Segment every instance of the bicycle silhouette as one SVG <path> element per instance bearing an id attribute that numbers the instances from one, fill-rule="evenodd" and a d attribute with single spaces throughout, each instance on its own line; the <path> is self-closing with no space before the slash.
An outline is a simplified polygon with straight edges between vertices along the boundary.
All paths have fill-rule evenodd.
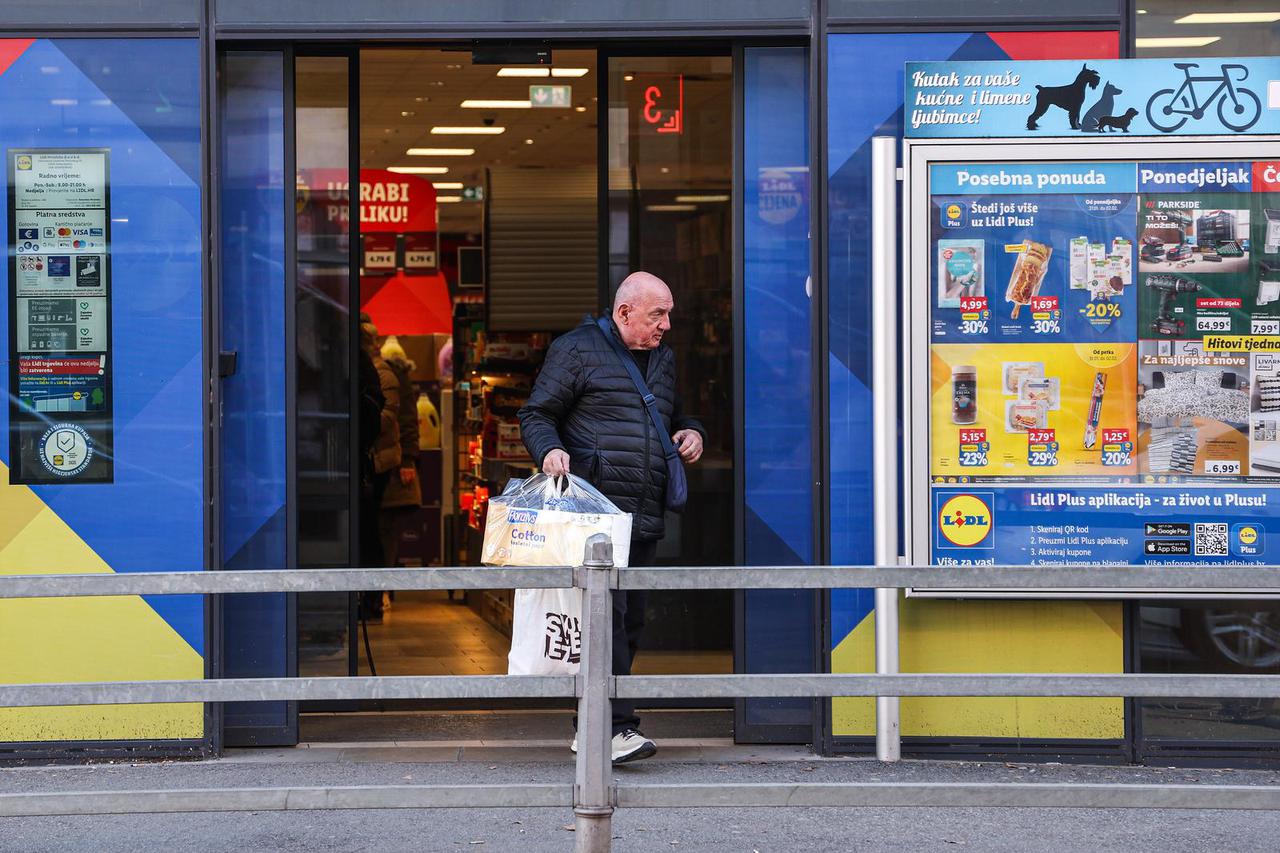
<path id="1" fill-rule="evenodd" d="M 1221 64 L 1221 75 L 1209 76 L 1194 76 L 1190 70 L 1199 67 L 1198 63 L 1174 63 L 1174 67 L 1183 71 L 1185 78 L 1178 90 L 1166 89 L 1155 92 L 1147 102 L 1146 115 L 1151 125 L 1168 134 L 1179 129 L 1191 118 L 1202 119 L 1216 100 L 1219 119 L 1224 126 L 1239 132 L 1247 130 L 1259 120 L 1262 106 L 1257 95 L 1249 89 L 1238 85 L 1248 77 L 1248 67 L 1237 64 Z M 1218 83 L 1208 98 L 1201 100 L 1197 92 L 1197 84 Z M 1233 80 L 1230 73 L 1235 70 L 1243 72 L 1238 80 Z"/>

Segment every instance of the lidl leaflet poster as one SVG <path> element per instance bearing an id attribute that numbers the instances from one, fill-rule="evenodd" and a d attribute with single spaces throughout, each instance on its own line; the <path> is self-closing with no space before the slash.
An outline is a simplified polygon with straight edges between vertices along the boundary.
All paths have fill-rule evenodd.
<path id="1" fill-rule="evenodd" d="M 110 482 L 113 477 L 112 437 L 110 223 L 109 151 L 98 148 L 76 149 L 9 149 L 6 156 L 10 191 L 8 213 L 9 334 L 8 345 L 10 420 L 10 481 L 33 484 Z"/>
<path id="2" fill-rule="evenodd" d="M 1280 501 L 1280 164 L 1268 161 L 941 164 L 930 167 L 929 424 L 933 556 L 938 561 L 1013 563 L 1267 562 L 1267 513 Z"/>

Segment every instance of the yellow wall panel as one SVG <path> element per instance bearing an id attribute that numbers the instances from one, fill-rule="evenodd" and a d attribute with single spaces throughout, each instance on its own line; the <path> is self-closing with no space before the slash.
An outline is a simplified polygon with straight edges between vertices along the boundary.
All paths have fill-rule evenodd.
<path id="1" fill-rule="evenodd" d="M 948 600 L 913 598 L 901 601 L 900 662 L 902 672 L 1105 673 L 1123 671 L 1122 604 L 1112 602 Z M 1024 738 L 1029 739 L 1120 739 L 1124 733 L 1123 699 L 1061 698 L 1002 698 L 925 697 L 903 699 L 900 706 L 903 736 Z M 874 617 L 872 613 L 832 651 L 833 672 L 874 672 Z M 838 698 L 833 701 L 833 732 L 838 736 L 873 735 L 875 730 L 874 699 Z"/>

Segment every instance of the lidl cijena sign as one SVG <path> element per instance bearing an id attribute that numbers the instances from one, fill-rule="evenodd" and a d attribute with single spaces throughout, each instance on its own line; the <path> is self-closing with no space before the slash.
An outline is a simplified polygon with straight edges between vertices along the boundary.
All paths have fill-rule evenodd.
<path id="1" fill-rule="evenodd" d="M 908 63 L 906 67 L 904 124 L 907 137 L 1059 137 L 1083 134 L 1118 137 L 1135 136 L 1253 134 L 1280 134 L 1280 58 L 1214 58 L 1063 61 L 1003 61 Z"/>

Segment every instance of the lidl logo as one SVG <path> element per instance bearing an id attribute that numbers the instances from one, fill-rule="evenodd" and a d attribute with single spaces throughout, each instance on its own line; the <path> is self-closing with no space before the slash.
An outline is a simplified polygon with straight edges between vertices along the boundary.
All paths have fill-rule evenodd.
<path id="1" fill-rule="evenodd" d="M 962 227 L 963 207 L 959 204 L 955 203 L 951 203 L 942 208 L 942 226 L 949 228 L 957 228 Z"/>
<path id="2" fill-rule="evenodd" d="M 991 496 L 988 492 L 981 495 L 964 493 L 938 496 L 942 502 L 938 512 L 938 530 L 942 540 L 938 543 L 940 547 L 983 548 L 992 548 L 994 516 L 991 507 Z"/>
<path id="3" fill-rule="evenodd" d="M 1262 526 L 1256 523 L 1244 523 L 1231 526 L 1230 549 L 1232 555 L 1239 557 L 1260 557 L 1265 554 L 1265 532 Z"/>

